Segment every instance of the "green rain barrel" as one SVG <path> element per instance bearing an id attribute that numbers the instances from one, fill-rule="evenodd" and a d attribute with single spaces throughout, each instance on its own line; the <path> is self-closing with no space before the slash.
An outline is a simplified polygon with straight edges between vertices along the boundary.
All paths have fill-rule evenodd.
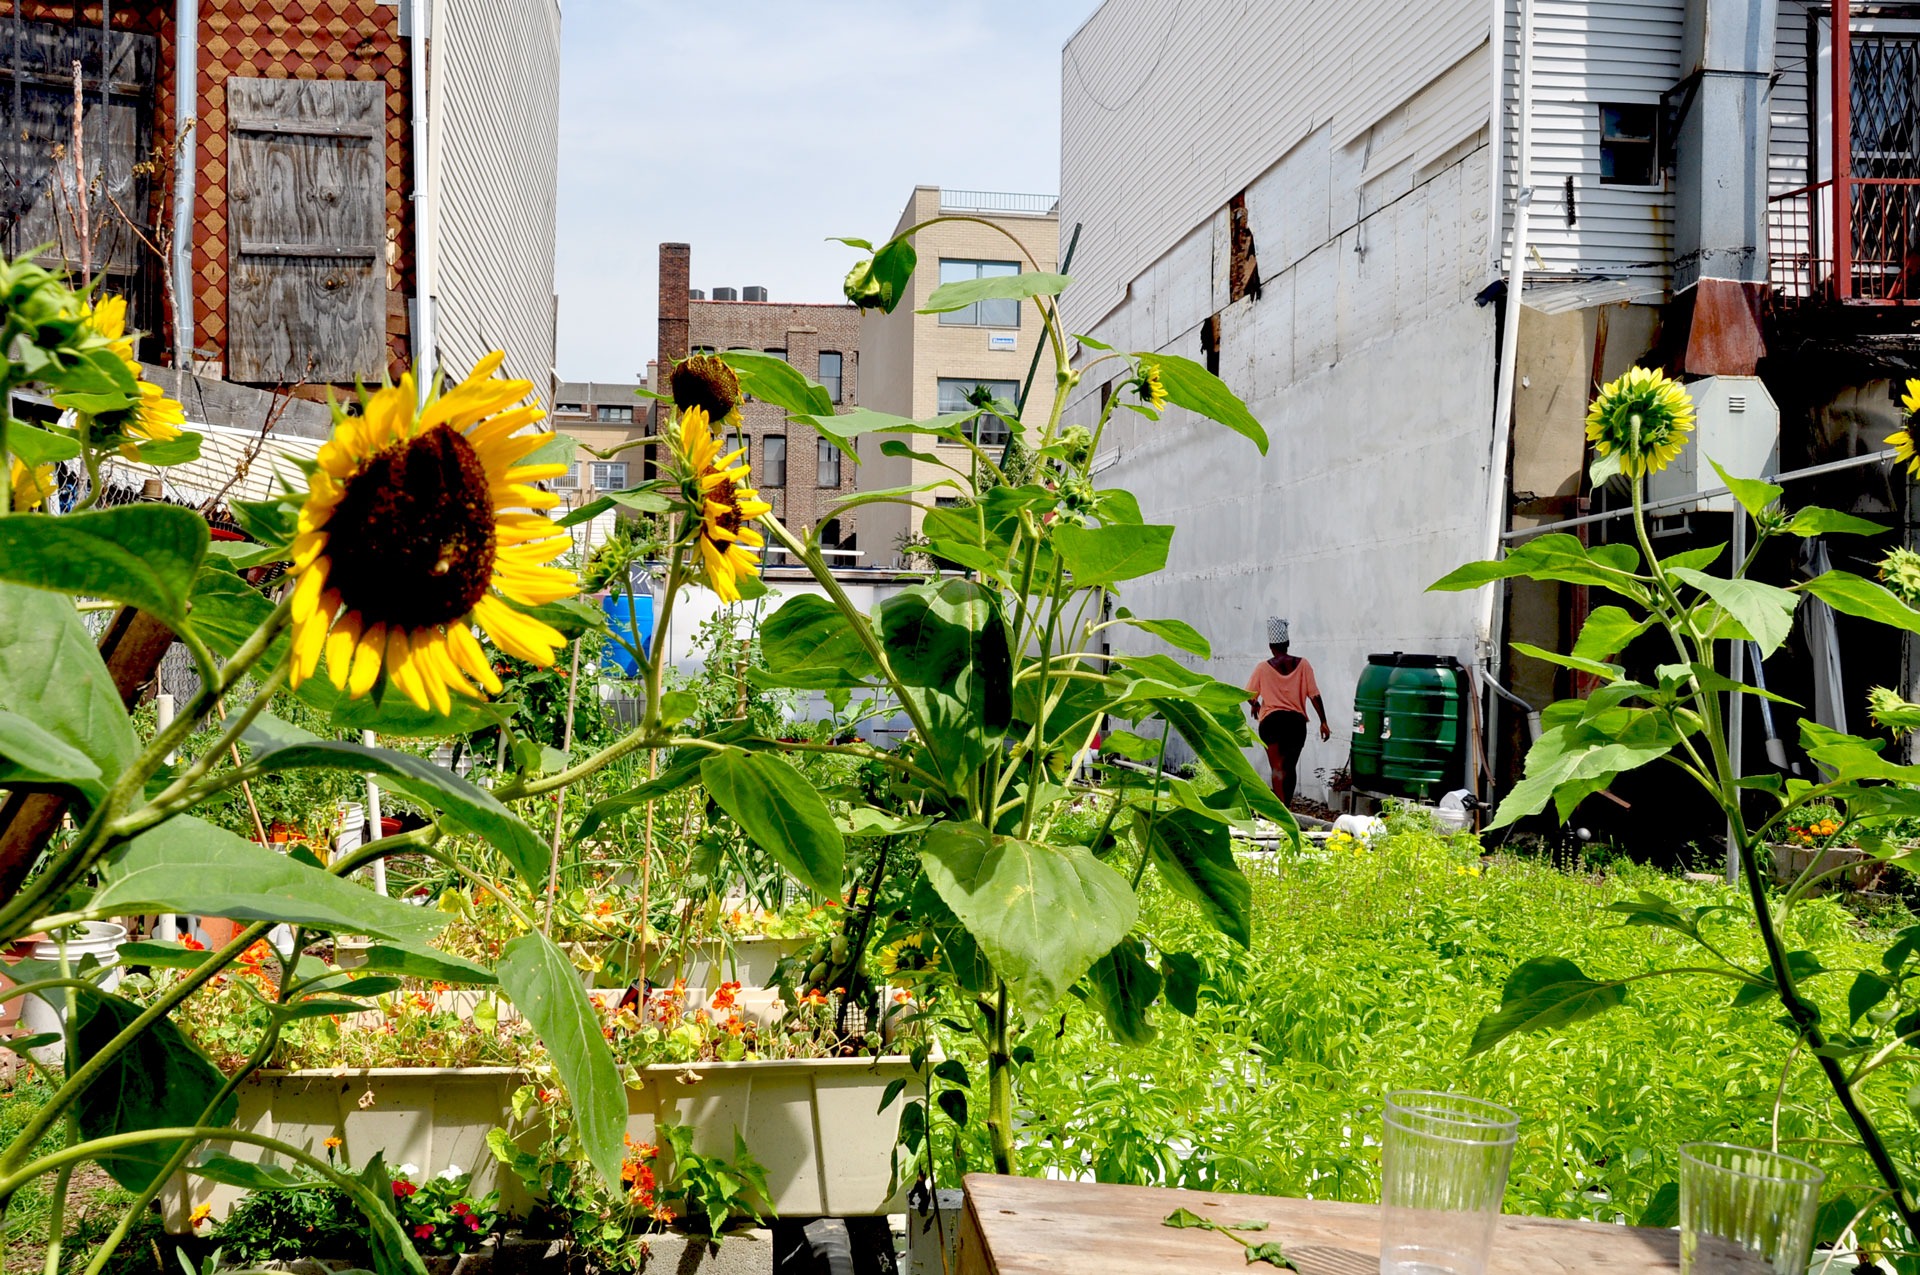
<path id="1" fill-rule="evenodd" d="M 1395 652 L 1370 656 L 1355 693 L 1356 721 L 1352 767 L 1356 787 L 1430 802 L 1464 782 L 1467 739 L 1465 674 L 1452 657 Z"/>
<path id="2" fill-rule="evenodd" d="M 1355 691 L 1350 769 L 1354 786 L 1365 791 L 1382 791 L 1384 768 L 1384 728 L 1387 689 L 1394 669 L 1394 656 L 1373 655 L 1360 677 Z"/>

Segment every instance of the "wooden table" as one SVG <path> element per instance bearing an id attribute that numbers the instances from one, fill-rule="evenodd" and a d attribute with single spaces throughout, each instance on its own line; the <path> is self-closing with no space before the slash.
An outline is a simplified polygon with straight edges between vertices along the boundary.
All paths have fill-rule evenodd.
<path id="1" fill-rule="evenodd" d="M 1246 1263 L 1240 1246 L 1213 1231 L 1164 1227 L 1163 1219 L 1178 1207 L 1223 1222 L 1266 1220 L 1271 1226 L 1253 1238 L 1279 1241 L 1304 1275 L 1379 1275 L 1379 1206 L 1221 1193 L 1082 1183 L 977 1174 L 965 1178 L 966 1203 L 960 1229 L 957 1270 L 962 1275 L 1126 1275 L 1151 1272 L 1257 1273 L 1275 1268 Z M 1678 1271 L 1678 1232 L 1505 1215 L 1496 1232 L 1487 1275 L 1637 1274 Z"/>

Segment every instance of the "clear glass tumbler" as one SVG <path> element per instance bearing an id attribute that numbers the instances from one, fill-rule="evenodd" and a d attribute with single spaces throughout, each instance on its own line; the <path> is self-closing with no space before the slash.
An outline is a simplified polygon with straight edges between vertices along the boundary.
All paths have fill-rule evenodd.
<path id="1" fill-rule="evenodd" d="M 1511 1164 L 1519 1119 L 1516 1112 L 1492 1102 L 1452 1093 L 1410 1090 L 1388 1093 L 1382 1149 L 1382 1221 L 1380 1269 L 1383 1275 L 1483 1275 Z"/>
<path id="2" fill-rule="evenodd" d="M 1809 1266 L 1823 1172 L 1805 1162 L 1773 1152 L 1721 1143 L 1691 1143 L 1680 1147 L 1679 1210 L 1681 1229 L 1681 1269 L 1684 1275 L 1709 1273 L 1801 1275 Z"/>

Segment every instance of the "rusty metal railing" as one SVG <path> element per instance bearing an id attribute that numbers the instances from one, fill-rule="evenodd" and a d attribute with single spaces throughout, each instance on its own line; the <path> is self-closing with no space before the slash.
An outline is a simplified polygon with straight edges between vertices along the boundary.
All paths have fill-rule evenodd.
<path id="1" fill-rule="evenodd" d="M 1789 298 L 1889 305 L 1920 305 L 1920 178 L 1842 178 L 1823 181 L 1771 196 L 1768 217 L 1770 280 L 1777 294 Z M 1837 190 L 1844 186 L 1848 216 L 1835 217 Z"/>

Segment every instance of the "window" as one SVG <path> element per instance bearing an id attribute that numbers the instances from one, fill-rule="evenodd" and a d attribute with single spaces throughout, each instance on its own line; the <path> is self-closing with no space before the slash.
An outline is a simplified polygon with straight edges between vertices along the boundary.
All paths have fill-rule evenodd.
<path id="1" fill-rule="evenodd" d="M 823 351 L 819 353 L 818 381 L 829 392 L 830 400 L 835 403 L 842 402 L 842 375 L 843 359 L 839 352 Z"/>
<path id="2" fill-rule="evenodd" d="M 1653 104 L 1604 104 L 1599 104 L 1600 132 L 1600 183 L 1605 185 L 1650 187 L 1660 183 L 1657 127 L 1658 107 Z"/>
<path id="3" fill-rule="evenodd" d="M 610 423 L 631 423 L 633 419 L 633 408 L 629 406 L 599 405 L 597 409 L 596 417 L 598 421 Z"/>
<path id="4" fill-rule="evenodd" d="M 592 467 L 592 479 L 595 490 L 604 492 L 625 490 L 627 483 L 627 463 L 623 461 L 617 462 L 593 462 Z"/>
<path id="5" fill-rule="evenodd" d="M 837 488 L 841 483 L 841 450 L 829 440 L 823 438 L 818 440 L 817 461 L 817 486 L 823 488 Z"/>
<path id="6" fill-rule="evenodd" d="M 1017 328 L 1020 324 L 1020 302 L 1014 299 L 995 299 L 979 301 L 955 311 L 943 313 L 938 317 L 941 324 Z M 1021 269 L 1017 262 L 943 259 L 939 263 L 940 283 L 944 284 L 980 278 L 1018 275 Z"/>
<path id="7" fill-rule="evenodd" d="M 751 436 L 734 429 L 727 429 L 723 434 L 721 455 L 729 455 L 738 450 L 742 452 L 741 461 L 751 465 Z"/>
<path id="8" fill-rule="evenodd" d="M 762 439 L 762 461 L 758 478 L 761 486 L 770 488 L 783 487 L 787 485 L 787 438 L 783 435 L 768 435 Z"/>
<path id="9" fill-rule="evenodd" d="M 942 377 L 938 379 L 937 409 L 942 414 L 967 412 L 986 397 L 1010 407 L 1016 402 L 1019 392 L 1019 383 L 1011 380 L 981 380 Z M 992 414 L 975 419 L 969 426 L 970 436 L 981 446 L 1003 446 L 1011 435 L 1011 427 L 1008 421 L 997 415 Z"/>
<path id="10" fill-rule="evenodd" d="M 584 414 L 585 410 L 584 403 L 560 402 L 555 404 L 555 414 Z"/>
<path id="11" fill-rule="evenodd" d="M 579 488 L 579 462 L 569 462 L 567 473 L 554 480 L 554 486 L 559 489 L 573 490 Z"/>

